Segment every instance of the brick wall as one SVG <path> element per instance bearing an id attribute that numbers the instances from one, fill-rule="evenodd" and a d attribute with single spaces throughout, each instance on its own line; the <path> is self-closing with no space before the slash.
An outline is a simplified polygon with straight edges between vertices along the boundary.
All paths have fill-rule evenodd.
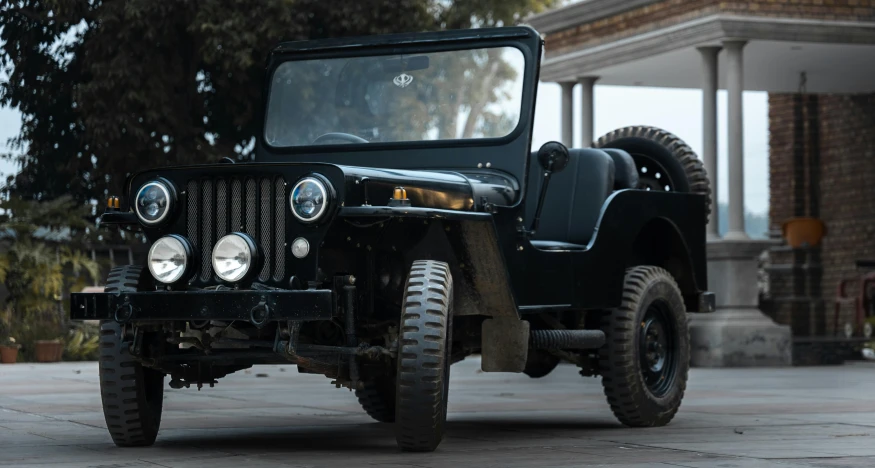
<path id="1" fill-rule="evenodd" d="M 770 94 L 769 100 L 770 142 L 770 225 L 777 230 L 783 221 L 796 215 L 812 215 L 822 218 L 827 226 L 827 233 L 820 248 L 812 251 L 776 251 L 772 253 L 772 263 L 793 266 L 789 270 L 771 274 L 771 293 L 777 300 L 773 316 L 778 322 L 792 325 L 796 334 L 832 334 L 832 302 L 839 280 L 859 274 L 854 263 L 857 259 L 875 259 L 875 93 L 851 95 L 822 95 L 803 98 L 792 94 Z M 799 301 L 802 295 L 825 299 L 825 304 L 810 305 Z M 816 152 L 806 150 L 805 145 L 818 147 Z M 800 160 L 804 171 L 799 173 Z"/>
<path id="2" fill-rule="evenodd" d="M 760 0 L 738 1 L 702 0 L 664 0 L 547 35 L 546 40 L 546 50 L 548 56 L 558 55 L 569 51 L 605 43 L 719 13 L 775 17 L 828 20 L 875 21 L 875 0 Z"/>
<path id="3" fill-rule="evenodd" d="M 858 259 L 875 259 L 875 94 L 864 95 L 826 96 L 821 104 L 821 163 L 820 167 L 821 215 L 829 230 L 822 247 L 823 283 L 825 293 L 831 294 L 841 278 L 851 276 L 855 273 L 854 261 Z"/>

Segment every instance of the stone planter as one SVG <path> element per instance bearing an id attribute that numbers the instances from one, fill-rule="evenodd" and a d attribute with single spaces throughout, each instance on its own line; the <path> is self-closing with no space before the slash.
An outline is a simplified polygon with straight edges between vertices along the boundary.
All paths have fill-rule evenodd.
<path id="1" fill-rule="evenodd" d="M 12 364 L 16 363 L 18 353 L 20 346 L 16 345 L 12 346 L 4 345 L 0 345 L 0 363 L 5 364 Z"/>
<path id="2" fill-rule="evenodd" d="M 63 352 L 63 344 L 58 340 L 37 340 L 34 345 L 34 351 L 36 362 L 58 362 L 61 360 Z"/>

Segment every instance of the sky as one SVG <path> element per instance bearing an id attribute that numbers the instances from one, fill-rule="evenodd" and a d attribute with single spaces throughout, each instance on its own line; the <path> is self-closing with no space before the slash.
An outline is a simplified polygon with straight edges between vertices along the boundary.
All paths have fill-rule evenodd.
<path id="1" fill-rule="evenodd" d="M 616 128 L 632 125 L 649 125 L 663 128 L 675 134 L 685 141 L 700 155 L 702 147 L 702 99 L 700 90 L 662 89 L 639 87 L 597 86 L 595 88 L 595 132 L 596 138 Z M 745 209 L 755 213 L 767 213 L 769 189 L 768 182 L 768 116 L 767 93 L 747 91 L 744 96 L 744 141 Z M 561 139 L 560 105 L 561 93 L 559 85 L 551 83 L 541 83 L 539 88 L 532 148 L 536 148 L 548 141 Z M 726 93 L 722 90 L 718 96 L 718 201 L 725 202 L 728 198 L 727 190 Z M 5 147 L 8 139 L 18 134 L 22 118 L 16 110 L 0 107 L 0 154 L 9 151 Z M 16 168 L 11 162 L 0 160 L 0 180 L 15 172 Z M 580 122 L 579 111 L 580 90 L 578 86 L 575 90 L 575 122 Z M 580 146 L 580 129 L 575 127 L 575 146 Z"/>

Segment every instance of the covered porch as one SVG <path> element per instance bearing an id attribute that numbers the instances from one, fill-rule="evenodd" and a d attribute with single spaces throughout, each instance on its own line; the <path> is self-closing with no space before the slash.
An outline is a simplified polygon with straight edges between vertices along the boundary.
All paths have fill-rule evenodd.
<path id="1" fill-rule="evenodd" d="M 666 0 L 588 0 L 531 17 L 528 22 L 546 37 L 546 56 L 542 63 L 541 80 L 562 85 L 561 125 L 563 142 L 569 145 L 576 126 L 585 145 L 594 140 L 594 89 L 595 84 L 702 89 L 702 159 L 709 172 L 712 191 L 717 192 L 718 90 L 725 89 L 728 95 L 727 120 L 728 218 L 725 236 L 719 236 L 717 217 L 712 215 L 708 228 L 710 288 L 717 293 L 718 313 L 692 318 L 693 363 L 702 366 L 790 364 L 791 340 L 789 327 L 776 324 L 758 309 L 757 256 L 774 243 L 752 240 L 745 234 L 743 96 L 744 91 L 765 91 L 771 94 L 875 93 L 875 8 L 868 2 L 836 2 L 832 7 L 818 6 L 813 2 L 752 1 L 735 4 L 713 1 L 681 2 Z M 573 121 L 574 87 L 580 87 L 581 121 Z"/>

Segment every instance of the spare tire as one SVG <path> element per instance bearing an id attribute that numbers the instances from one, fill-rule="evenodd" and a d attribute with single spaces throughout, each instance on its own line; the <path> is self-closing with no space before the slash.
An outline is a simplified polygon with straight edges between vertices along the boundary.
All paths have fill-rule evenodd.
<path id="1" fill-rule="evenodd" d="M 631 126 L 612 131 L 598 139 L 593 146 L 597 148 L 615 148 L 628 152 L 635 162 L 639 177 L 638 189 L 648 190 L 698 193 L 706 196 L 706 216 L 711 214 L 711 189 L 706 170 L 701 161 L 687 144 L 675 135 L 659 128 L 644 126 Z"/>

